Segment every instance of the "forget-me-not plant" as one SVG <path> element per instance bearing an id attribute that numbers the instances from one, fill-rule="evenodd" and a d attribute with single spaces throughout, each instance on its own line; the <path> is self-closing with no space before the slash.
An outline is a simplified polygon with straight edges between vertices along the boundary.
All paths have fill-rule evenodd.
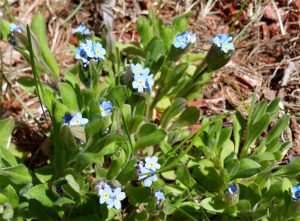
<path id="1" fill-rule="evenodd" d="M 92 45 L 93 55 L 94 53 L 94 58 L 99 59 L 99 58 L 104 59 L 104 57 L 106 54 L 106 50 L 103 48 L 101 43 L 96 43 Z"/>
<path id="2" fill-rule="evenodd" d="M 88 57 L 90 58 L 94 58 L 94 54 L 92 48 L 93 50 L 93 45 L 92 40 L 88 39 L 86 39 L 84 43 L 80 43 L 80 48 L 83 48 L 87 54 Z"/>
<path id="3" fill-rule="evenodd" d="M 223 33 L 224 34 L 219 34 L 214 37 L 212 43 L 218 46 L 224 53 L 229 53 L 227 52 L 232 51 L 234 50 L 234 46 L 232 42 L 230 41 L 232 41 L 232 37 L 228 35 Z"/>
<path id="4" fill-rule="evenodd" d="M 115 209 L 120 209 L 121 207 L 121 201 L 126 198 L 126 194 L 123 192 L 122 192 L 120 187 L 118 187 L 114 189 L 111 186 L 104 182 L 100 182 L 100 183 L 96 185 L 96 187 L 98 190 L 99 200 L 100 204 L 104 204 L 105 203 L 107 204 L 107 208 L 110 209 L 113 207 L 117 208 Z"/>
<path id="5" fill-rule="evenodd" d="M 100 104 L 100 112 L 102 117 L 104 117 L 112 113 L 111 111 L 113 107 L 112 103 L 109 101 L 102 101 Z"/>
<path id="6" fill-rule="evenodd" d="M 153 184 L 151 183 L 158 180 L 156 179 L 158 179 L 156 174 L 148 174 L 145 173 L 148 173 L 153 172 L 153 171 L 144 167 L 142 168 L 141 168 L 139 172 L 140 174 L 139 178 L 137 179 L 143 181 L 144 185 L 148 187 L 149 187 Z M 145 175 L 144 175 L 142 174 L 147 174 Z"/>
<path id="7" fill-rule="evenodd" d="M 88 35 L 90 34 L 90 30 L 85 26 L 84 25 L 80 25 L 77 27 L 72 29 L 72 33 L 73 35 L 77 33 L 80 33 L 82 35 Z"/>
<path id="8" fill-rule="evenodd" d="M 99 200 L 100 204 L 107 203 L 107 205 L 112 205 L 113 203 L 113 193 L 111 187 L 108 185 L 106 185 L 104 189 L 100 188 L 98 192 L 98 194 L 100 198 Z"/>
<path id="9" fill-rule="evenodd" d="M 188 38 L 188 34 L 186 33 L 182 33 L 184 34 L 177 35 L 176 38 L 175 43 L 173 44 L 175 48 L 179 48 L 183 49 L 187 47 L 189 43 Z"/>
<path id="10" fill-rule="evenodd" d="M 232 196 L 237 197 L 237 190 L 238 190 L 236 185 L 231 185 L 228 189 L 228 191 Z"/>
<path id="11" fill-rule="evenodd" d="M 161 166 L 158 162 L 158 158 L 155 156 L 151 157 L 146 157 L 145 160 L 146 164 L 145 162 L 145 168 L 148 169 L 153 170 L 151 171 L 156 171 L 156 170 L 161 168 Z"/>
<path id="12" fill-rule="evenodd" d="M 72 118 L 69 123 L 70 126 L 77 125 L 83 126 L 84 125 L 88 123 L 88 119 L 86 118 L 82 118 L 82 114 L 79 112 L 77 112 Z"/>
<path id="13" fill-rule="evenodd" d="M 77 60 L 81 60 L 84 64 L 88 62 L 88 56 L 84 48 L 80 47 L 81 48 L 76 48 L 76 58 Z"/>
<path id="14" fill-rule="evenodd" d="M 148 93 L 151 93 L 153 85 L 154 85 L 153 74 L 149 75 L 150 71 L 150 70 L 148 67 L 144 68 L 143 67 L 141 64 L 137 63 L 138 64 L 131 64 L 130 67 L 133 74 L 134 79 L 132 83 L 132 87 L 138 91 L 139 93 L 144 92 L 144 89 L 147 89 Z"/>
<path id="15" fill-rule="evenodd" d="M 70 122 L 73 116 L 71 114 L 67 114 L 63 117 L 62 118 L 64 121 L 64 125 L 69 125 Z"/>
<path id="16" fill-rule="evenodd" d="M 160 204 L 161 201 L 165 199 L 165 197 L 163 193 L 164 192 L 158 191 L 156 192 L 154 193 L 156 194 L 154 194 L 157 199 L 157 205 Z"/>
<path id="17" fill-rule="evenodd" d="M 119 187 L 115 189 L 114 190 L 112 196 L 112 200 L 113 200 L 109 205 L 109 202 L 107 206 L 110 210 L 110 208 L 115 207 L 116 209 L 120 209 L 121 208 L 121 204 L 120 200 L 121 202 L 126 196 L 124 192 L 122 192 L 120 187 Z"/>
<path id="18" fill-rule="evenodd" d="M 293 186 L 291 189 L 292 196 L 294 200 L 298 200 L 300 197 L 300 186 Z"/>
<path id="19" fill-rule="evenodd" d="M 138 89 L 136 90 L 141 93 L 142 92 L 144 91 L 144 88 L 148 88 L 146 86 L 146 80 L 147 80 L 145 76 L 140 74 L 136 74 L 134 77 L 134 81 L 132 82 L 132 86 L 134 89 Z"/>

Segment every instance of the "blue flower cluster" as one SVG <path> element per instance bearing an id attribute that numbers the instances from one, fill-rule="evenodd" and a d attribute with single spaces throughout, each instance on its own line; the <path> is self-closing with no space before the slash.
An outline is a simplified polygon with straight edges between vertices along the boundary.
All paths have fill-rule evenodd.
<path id="1" fill-rule="evenodd" d="M 139 180 L 143 181 L 144 185 L 148 187 L 149 187 L 153 184 L 151 183 L 158 180 L 157 175 L 153 173 L 154 174 L 146 174 L 147 173 L 153 172 L 160 168 L 161 166 L 158 162 L 158 158 L 155 156 L 151 157 L 146 157 L 145 159 L 145 166 L 143 161 L 141 161 L 137 162 L 136 166 L 139 170 L 138 171 L 139 176 L 138 180 Z M 146 175 L 144 175 L 145 173 Z"/>
<path id="2" fill-rule="evenodd" d="M 72 126 L 76 125 L 83 126 L 87 124 L 88 123 L 88 119 L 86 118 L 82 118 L 82 114 L 79 112 L 77 112 L 73 117 L 71 114 L 67 114 L 63 117 L 62 118 L 64 121 L 64 125 Z"/>
<path id="3" fill-rule="evenodd" d="M 134 78 L 134 81 L 132 82 L 132 86 L 135 90 L 136 88 L 139 93 L 144 92 L 144 89 L 147 89 L 148 93 L 151 93 L 152 91 L 152 86 L 154 85 L 153 74 L 149 75 L 150 71 L 150 69 L 146 67 L 147 68 L 143 68 L 141 64 L 137 63 L 138 64 L 131 64 L 131 70 L 133 74 Z"/>
<path id="4" fill-rule="evenodd" d="M 176 39 L 174 44 L 173 44 L 175 48 L 179 48 L 183 49 L 187 47 L 190 43 L 195 43 L 196 41 L 196 33 L 189 32 L 185 32 L 182 34 L 180 34 L 176 36 Z"/>
<path id="5" fill-rule="evenodd" d="M 102 101 L 100 104 L 100 108 L 101 116 L 104 117 L 112 113 L 112 110 L 113 106 L 111 102 L 109 101 Z"/>
<path id="6" fill-rule="evenodd" d="M 157 199 L 157 205 L 160 204 L 161 201 L 165 199 L 165 197 L 163 193 L 164 192 L 158 191 L 156 192 L 154 193 L 156 194 L 154 194 Z"/>
<path id="7" fill-rule="evenodd" d="M 72 33 L 73 35 L 77 33 L 80 33 L 82 35 L 88 35 L 90 34 L 90 30 L 85 26 L 84 25 L 80 25 L 77 27 L 72 29 Z"/>
<path id="8" fill-rule="evenodd" d="M 99 200 L 100 204 L 104 204 L 105 203 L 107 204 L 107 208 L 110 209 L 113 207 L 117 208 L 115 209 L 120 209 L 121 207 L 121 201 L 126 198 L 126 194 L 123 192 L 122 192 L 120 187 L 118 187 L 114 189 L 111 186 L 104 182 L 100 182 L 96 187 L 98 190 L 98 194 L 100 198 Z"/>
<path id="9" fill-rule="evenodd" d="M 84 67 L 87 67 L 90 61 L 93 60 L 97 61 L 100 59 L 104 59 L 106 54 L 106 50 L 103 48 L 101 43 L 92 43 L 92 40 L 88 39 L 86 39 L 84 43 L 80 43 L 80 47 L 78 48 L 76 48 L 76 59 L 83 61 Z"/>
<path id="10" fill-rule="evenodd" d="M 234 46 L 232 42 L 230 41 L 232 41 L 232 37 L 226 34 L 218 34 L 220 35 L 216 35 L 213 39 L 212 43 L 218 46 L 224 53 L 229 53 L 227 52 L 232 51 L 234 50 Z"/>
<path id="11" fill-rule="evenodd" d="M 300 197 L 300 186 L 293 186 L 291 189 L 292 196 L 294 200 L 295 201 L 299 199 Z"/>

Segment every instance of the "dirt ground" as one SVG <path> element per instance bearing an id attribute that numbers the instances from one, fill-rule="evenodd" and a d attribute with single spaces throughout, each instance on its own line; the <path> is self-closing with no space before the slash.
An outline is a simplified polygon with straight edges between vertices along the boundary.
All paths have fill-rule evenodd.
<path id="1" fill-rule="evenodd" d="M 248 0 L 246 5 L 232 32 L 235 36 L 242 32 L 235 44 L 236 49 L 233 58 L 229 64 L 214 74 L 211 84 L 203 89 L 203 98 L 193 101 L 189 104 L 200 108 L 202 114 L 219 114 L 236 109 L 242 110 L 243 100 L 249 104 L 254 92 L 257 91 L 259 101 L 263 99 L 272 100 L 277 97 L 281 98 L 281 109 L 290 115 L 290 123 L 288 128 L 282 136 L 283 140 L 292 140 L 293 144 L 286 154 L 285 159 L 300 154 L 300 11 L 300 0 Z M 0 15 L 11 22 L 10 15 L 13 15 L 16 19 L 29 24 L 36 13 L 41 12 L 47 22 L 49 47 L 59 63 L 62 74 L 77 61 L 68 46 L 68 42 L 74 42 L 71 32 L 72 28 L 84 23 L 100 37 L 103 29 L 103 11 L 99 0 L 86 0 L 80 5 L 80 0 L 7 0 L 10 10 L 4 6 L 4 1 L 0 3 Z M 210 47 L 212 38 L 216 34 L 228 32 L 241 5 L 243 0 L 163 0 L 159 16 L 167 23 L 171 23 L 174 17 L 193 9 L 193 15 L 189 21 L 191 30 L 197 32 L 197 43 L 192 53 L 202 53 Z M 16 98 L 8 85 L 4 81 L 2 85 L 0 119 L 12 116 L 16 121 L 16 127 L 13 132 L 12 141 L 19 149 L 26 153 L 25 162 L 29 167 L 33 168 L 43 165 L 51 152 L 47 147 L 49 142 L 45 138 L 34 121 Z M 152 6 L 158 11 L 159 1 L 127 0 L 117 0 L 113 10 L 115 21 L 113 33 L 117 40 L 126 43 L 138 39 L 136 24 L 139 17 L 148 15 L 148 9 Z M 46 122 L 42 115 L 41 109 L 36 96 L 26 93 L 19 88 L 15 80 L 22 76 L 31 75 L 31 69 L 18 52 L 14 51 L 7 42 L 1 39 L 0 44 L 3 59 L 4 73 L 10 81 L 13 88 L 37 119 L 41 121 L 43 126 L 47 128 L 51 122 Z M 69 19 L 68 16 L 78 9 L 77 13 Z M 193 130 L 200 126 L 196 124 L 189 129 Z M 231 125 L 230 118 L 224 124 Z"/>

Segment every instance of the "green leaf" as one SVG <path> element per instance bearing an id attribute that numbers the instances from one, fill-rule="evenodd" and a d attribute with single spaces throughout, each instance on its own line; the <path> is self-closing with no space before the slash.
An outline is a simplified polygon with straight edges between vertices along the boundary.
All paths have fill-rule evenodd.
<path id="1" fill-rule="evenodd" d="M 67 106 L 58 101 L 57 101 L 54 106 L 54 113 L 55 121 L 58 122 L 63 122 L 62 116 L 63 118 L 65 115 L 69 110 Z"/>
<path id="2" fill-rule="evenodd" d="M 180 128 L 192 125 L 198 121 L 200 116 L 200 111 L 197 107 L 191 106 L 190 106 L 183 111 L 179 117 L 172 125 L 169 129 L 170 129 L 178 127 Z"/>
<path id="3" fill-rule="evenodd" d="M 169 170 L 171 171 L 162 172 L 161 175 L 163 177 L 167 180 L 175 180 L 177 176 L 176 175 L 174 170 Z"/>
<path id="4" fill-rule="evenodd" d="M 134 160 L 127 161 L 129 162 L 126 164 L 118 175 L 116 179 L 123 185 L 125 185 L 128 181 L 132 180 L 134 175 L 136 171 L 135 165 L 136 161 L 136 159 L 132 159 Z"/>
<path id="5" fill-rule="evenodd" d="M 132 118 L 130 120 L 128 124 L 128 129 L 130 134 L 131 134 L 135 133 L 138 129 L 141 123 L 143 122 L 144 118 L 142 115 L 137 115 Z"/>
<path id="6" fill-rule="evenodd" d="M 49 111 L 51 115 L 53 114 L 53 110 L 54 98 L 54 94 L 55 94 L 53 90 L 48 87 L 44 85 L 41 86 L 43 86 L 42 95 L 41 97 L 44 104 L 45 104 Z"/>
<path id="7" fill-rule="evenodd" d="M 152 124 L 144 124 L 141 128 L 138 134 L 138 139 L 136 142 L 135 146 L 135 150 L 148 146 L 159 144 L 165 137 L 167 133 L 166 132 L 164 129 L 156 129 L 156 126 Z"/>
<path id="8" fill-rule="evenodd" d="M 141 41 L 144 46 L 145 47 L 153 36 L 153 32 L 150 26 L 148 19 L 145 17 L 143 16 L 139 18 L 137 25 L 137 30 Z"/>
<path id="9" fill-rule="evenodd" d="M 119 159 L 115 159 L 117 160 L 112 160 L 112 162 L 110 164 L 109 170 L 107 175 L 107 179 L 109 179 L 109 180 L 113 178 L 118 175 L 119 171 L 120 173 L 120 169 L 122 166 L 122 161 Z"/>
<path id="10" fill-rule="evenodd" d="M 212 212 L 221 213 L 226 209 L 226 205 L 224 201 L 216 197 L 212 198 L 213 197 L 208 197 L 201 201 L 200 205 L 205 209 Z"/>
<path id="11" fill-rule="evenodd" d="M 158 60 L 158 58 L 161 53 L 164 49 L 164 45 L 163 41 L 156 37 L 155 37 L 151 39 L 151 40 L 147 45 L 145 49 L 145 50 L 147 54 L 146 61 L 146 65 L 147 65 L 149 61 L 154 61 Z"/>
<path id="12" fill-rule="evenodd" d="M 73 135 L 69 127 L 70 126 L 65 125 L 61 128 L 60 133 L 60 138 L 62 142 L 66 145 L 66 147 L 75 152 L 77 149 L 78 151 L 78 147 L 75 140 Z M 81 126 L 76 126 L 79 127 Z"/>
<path id="13" fill-rule="evenodd" d="M 174 28 L 175 33 L 180 33 L 184 31 L 188 28 L 188 23 L 187 19 L 193 14 L 193 11 L 190 11 L 186 13 L 181 15 L 174 18 L 172 23 Z"/>
<path id="14" fill-rule="evenodd" d="M 35 172 L 36 177 L 43 183 L 47 182 L 48 181 L 52 178 L 54 171 L 52 167 L 48 166 L 43 166 L 45 167 L 41 167 L 34 170 Z"/>
<path id="15" fill-rule="evenodd" d="M 64 105 L 65 104 L 69 109 L 70 110 L 79 110 L 77 102 L 77 97 L 75 92 L 73 88 L 67 83 L 61 83 L 60 86 L 59 91 L 60 89 L 60 94 Z"/>
<path id="16" fill-rule="evenodd" d="M 124 86 L 116 86 L 110 89 L 106 98 L 112 102 L 113 106 L 121 108 L 125 102 L 125 101 L 127 97 L 127 92 Z"/>
<path id="17" fill-rule="evenodd" d="M 2 168 L 2 172 L 0 175 L 0 176 L 5 177 L 6 177 L 14 184 L 20 184 L 31 183 L 32 181 L 32 177 L 27 167 L 23 164 L 20 164 L 14 167 Z"/>
<path id="18" fill-rule="evenodd" d="M 8 119 L 0 120 L 0 135 L 1 133 L 0 140 L 0 146 L 6 147 L 8 142 L 8 140 L 11 134 L 15 124 L 14 123 L 14 119 L 10 118 L 6 118 Z"/>
<path id="19" fill-rule="evenodd" d="M 74 201 L 70 199 L 65 197 L 62 197 L 60 198 L 56 201 L 54 203 L 55 206 L 57 206 L 61 207 L 67 204 L 75 204 L 75 201 Z"/>
<path id="20" fill-rule="evenodd" d="M 79 88 L 80 88 L 80 84 L 78 80 L 74 74 L 70 72 L 67 72 L 64 77 L 66 82 L 70 83 L 74 89 L 78 87 Z"/>
<path id="21" fill-rule="evenodd" d="M 295 177 L 295 175 L 300 173 L 300 160 L 299 156 L 296 160 L 289 164 L 281 167 L 281 169 L 280 169 L 274 173 L 272 174 L 275 176 L 282 176 Z"/>
<path id="22" fill-rule="evenodd" d="M 218 149 L 222 147 L 226 141 L 230 138 L 232 130 L 232 128 L 228 127 L 223 129 L 222 129 L 217 143 L 217 147 Z"/>
<path id="23" fill-rule="evenodd" d="M 289 122 L 289 117 L 290 116 L 286 115 L 284 116 L 278 121 L 276 125 L 272 127 L 272 128 L 268 133 L 265 139 L 266 139 L 266 143 L 268 144 L 274 139 L 279 136 L 282 132 L 287 126 Z"/>
<path id="24" fill-rule="evenodd" d="M 10 185 L 7 186 L 3 189 L 1 191 L 2 194 L 6 196 L 13 208 L 14 209 L 18 206 L 19 202 L 19 198 L 17 193 L 14 188 Z"/>
<path id="25" fill-rule="evenodd" d="M 242 140 L 244 132 L 245 120 L 241 114 L 239 113 L 241 112 L 238 112 L 234 115 L 233 120 L 233 130 L 234 140 L 235 152 L 238 153 L 241 140 Z"/>
<path id="26" fill-rule="evenodd" d="M 179 166 L 176 171 L 176 173 L 178 180 L 188 187 L 191 187 L 195 182 L 191 176 L 187 167 L 185 166 Z"/>
<path id="27" fill-rule="evenodd" d="M 6 167 L 17 166 L 18 164 L 14 156 L 10 150 L 2 146 L 0 146 L 0 163 L 1 167 Z"/>
<path id="28" fill-rule="evenodd" d="M 65 178 L 67 182 L 72 189 L 73 190 L 76 192 L 81 194 L 80 190 L 80 186 L 79 185 L 71 174 L 69 174 L 65 176 Z"/>
<path id="29" fill-rule="evenodd" d="M 20 77 L 17 81 L 17 82 L 21 89 L 29 93 L 35 94 L 36 87 L 35 82 L 35 81 L 32 77 L 24 76 L 25 77 Z"/>
<path id="30" fill-rule="evenodd" d="M 2 36 L 7 40 L 8 40 L 8 37 L 10 33 L 9 24 L 7 21 L 2 18 L 0 20 L 0 28 L 1 26 L 0 31 Z"/>
<path id="31" fill-rule="evenodd" d="M 53 204 L 54 203 L 52 199 L 53 198 L 49 189 L 46 184 L 39 184 L 30 189 L 29 194 L 30 194 L 30 198 L 32 198 L 38 201 L 43 205 L 49 207 L 51 207 Z"/>
<path id="32" fill-rule="evenodd" d="M 46 25 L 43 17 L 39 12 L 33 19 L 32 21 L 31 28 L 34 33 L 37 37 L 39 41 L 40 45 L 40 47 L 43 59 L 49 68 L 50 68 L 57 78 L 59 77 L 59 69 L 57 63 L 50 50 L 48 46 L 46 35 Z"/>
<path id="33" fill-rule="evenodd" d="M 250 177 L 258 173 L 260 170 L 261 165 L 253 160 L 246 158 L 240 161 L 239 169 L 238 173 L 233 177 L 236 178 L 245 178 Z"/>
<path id="34" fill-rule="evenodd" d="M 173 118 L 181 112 L 185 107 L 186 103 L 185 99 L 181 98 L 176 98 L 170 107 L 168 108 L 164 111 L 160 120 L 160 122 L 163 128 L 166 128 L 171 120 Z"/>
<path id="35" fill-rule="evenodd" d="M 97 153 L 81 152 L 83 153 L 78 153 L 70 163 L 74 163 L 74 166 L 71 166 L 77 170 L 75 171 L 81 171 L 86 168 L 89 164 L 96 163 L 102 163 L 102 158 L 103 160 L 102 154 L 98 153 Z"/>
<path id="36" fill-rule="evenodd" d="M 151 193 L 151 189 L 147 187 L 136 187 L 129 184 L 126 189 L 126 195 L 128 196 L 129 200 L 130 203 L 134 205 L 137 203 L 140 203 L 147 200 Z"/>

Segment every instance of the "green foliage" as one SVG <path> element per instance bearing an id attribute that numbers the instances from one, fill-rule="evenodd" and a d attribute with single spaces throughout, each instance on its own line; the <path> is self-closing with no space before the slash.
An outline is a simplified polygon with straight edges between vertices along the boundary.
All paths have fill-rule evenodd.
<path id="1" fill-rule="evenodd" d="M 10 33 L 8 23 L 1 18 L 1 33 L 5 38 L 16 37 L 15 49 L 19 51 L 33 68 L 34 77 L 20 77 L 17 81 L 21 89 L 38 95 L 42 104 L 47 107 L 52 123 L 51 128 L 43 133 L 52 141 L 54 153 L 44 166 L 30 170 L 6 148 L 14 126 L 14 121 L 10 119 L 0 120 L 0 219 L 23 220 L 221 220 L 290 220 L 299 218 L 299 201 L 292 201 L 291 188 L 299 182 L 300 164 L 299 158 L 287 165 L 277 165 L 284 151 L 290 147 L 290 142 L 281 140 L 280 136 L 289 123 L 289 116 L 285 115 L 279 118 L 279 97 L 269 104 L 263 100 L 257 104 L 255 93 L 250 106 L 244 109 L 248 112 L 247 117 L 242 115 L 243 111 L 216 116 L 205 117 L 200 115 L 200 109 L 188 105 L 189 101 L 201 95 L 199 90 L 210 81 L 211 73 L 224 65 L 230 60 L 231 54 L 225 54 L 214 44 L 206 55 L 200 54 L 194 55 L 189 53 L 190 45 L 183 49 L 174 47 L 175 36 L 188 30 L 188 20 L 192 12 L 176 17 L 170 25 L 166 25 L 155 14 L 154 8 L 150 8 L 148 18 L 142 17 L 138 20 L 137 29 L 140 41 L 126 44 L 117 43 L 114 50 L 106 41 L 94 36 L 90 36 L 93 44 L 100 43 L 111 50 L 104 59 L 90 59 L 88 64 L 81 61 L 63 75 L 63 82 L 59 81 L 59 68 L 48 46 L 45 22 L 41 14 L 37 14 L 32 21 L 31 30 L 23 28 L 21 33 Z M 108 203 L 99 204 L 103 182 L 115 190 L 119 187 L 126 197 L 121 203 L 122 209 L 108 208 Z M 145 80 L 143 90 L 135 90 L 133 82 L 140 76 L 132 74 L 131 64 L 149 68 L 149 79 Z M 51 75 L 56 84 L 42 84 L 40 76 L 43 72 Z M 141 174 L 142 160 L 158 167 Z M 192 133 L 186 128 L 200 121 L 201 127 Z M 224 127 L 222 119 L 231 117 L 234 124 Z M 87 37 L 76 33 L 78 44 L 84 43 Z M 164 198 L 159 200 L 156 195 L 159 191 L 164 193 Z M 193 63 L 201 59 L 203 61 L 197 68 Z M 153 178 L 150 187 L 144 180 Z M 71 49 L 76 53 L 76 47 L 70 43 Z M 230 192 L 232 186 L 236 187 L 236 192 Z M 147 162 L 154 157 L 158 162 Z M 149 80 L 153 76 L 153 85 Z M 82 118 L 77 117 L 80 112 Z"/>

